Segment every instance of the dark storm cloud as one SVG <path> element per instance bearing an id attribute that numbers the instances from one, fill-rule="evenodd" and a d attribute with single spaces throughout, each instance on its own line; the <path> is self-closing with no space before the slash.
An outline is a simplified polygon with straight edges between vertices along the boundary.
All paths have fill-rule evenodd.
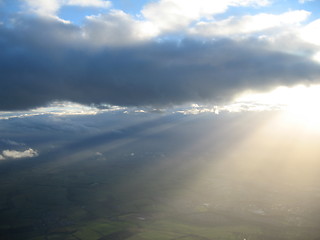
<path id="1" fill-rule="evenodd" d="M 34 18 L 21 18 L 16 20 L 14 26 L 0 25 L 0 110 L 26 109 L 47 104 L 52 101 L 61 100 L 73 101 L 86 104 L 96 104 L 105 103 L 129 106 L 145 106 L 149 105 L 160 106 L 190 102 L 216 102 L 229 100 L 240 91 L 251 89 L 263 90 L 279 85 L 290 85 L 305 81 L 314 82 L 320 75 L 320 66 L 304 57 L 270 50 L 260 42 L 256 40 L 235 41 L 224 39 L 203 42 L 185 39 L 180 42 L 169 41 L 135 44 L 124 47 L 90 47 L 90 43 L 83 35 L 83 29 L 73 25 L 51 20 L 46 20 Z"/>

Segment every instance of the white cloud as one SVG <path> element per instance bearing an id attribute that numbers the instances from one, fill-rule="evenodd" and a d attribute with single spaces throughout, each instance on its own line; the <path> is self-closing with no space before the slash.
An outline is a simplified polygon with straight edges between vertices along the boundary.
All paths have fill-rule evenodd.
<path id="1" fill-rule="evenodd" d="M 5 159 L 0 153 L 0 160 L 5 160 Z"/>
<path id="2" fill-rule="evenodd" d="M 247 34 L 262 31 L 278 28 L 294 26 L 293 27 L 299 26 L 300 23 L 306 20 L 311 13 L 307 11 L 301 10 L 295 11 L 289 11 L 278 15 L 272 14 L 267 14 L 263 13 L 255 15 L 249 15 L 238 18 L 232 17 L 221 21 L 213 22 L 199 22 L 194 28 L 190 30 L 191 33 L 206 36 L 222 35 L 225 36 L 239 34 Z"/>
<path id="3" fill-rule="evenodd" d="M 8 112 L 0 111 L 0 120 L 18 118 L 25 118 L 43 115 L 64 116 L 89 115 L 95 115 L 100 113 L 122 111 L 127 108 L 114 105 L 107 105 L 107 104 L 99 106 L 99 108 L 92 106 L 83 105 L 75 103 L 69 102 L 53 102 L 47 106 L 43 107 L 39 107 L 31 110 L 23 111 L 16 111 Z M 16 142 L 9 140 L 2 139 L 1 141 L 11 145 L 20 146 L 25 146 L 25 144 L 23 143 Z"/>
<path id="4" fill-rule="evenodd" d="M 24 0 L 25 5 L 28 10 L 35 13 L 39 15 L 48 16 L 55 16 L 61 7 L 66 6 L 74 6 L 89 7 L 93 7 L 108 8 L 112 5 L 110 1 L 96 0 Z"/>
<path id="5" fill-rule="evenodd" d="M 224 1 L 214 0 L 161 0 L 147 3 L 143 8 L 139 19 L 120 10 L 112 10 L 106 14 L 102 14 L 94 16 L 87 16 L 86 22 L 84 26 L 78 28 L 68 22 L 61 19 L 57 16 L 60 8 L 64 6 L 75 6 L 109 8 L 112 2 L 100 0 L 23 0 L 30 11 L 41 15 L 50 16 L 63 23 L 57 30 L 59 32 L 47 31 L 54 33 L 53 38 L 61 38 L 61 41 L 69 42 L 73 45 L 82 44 L 92 47 L 109 46 L 121 46 L 142 43 L 149 40 L 171 31 L 182 31 L 191 34 L 205 36 L 227 36 L 249 34 L 260 32 L 265 31 L 269 37 L 288 31 L 292 28 L 299 27 L 302 21 L 306 20 L 311 13 L 303 10 L 289 11 L 279 15 L 262 13 L 255 15 L 250 15 L 239 17 L 232 17 L 219 21 L 214 21 L 213 17 L 217 14 L 226 12 L 229 7 L 250 6 L 264 6 L 269 4 L 269 0 L 228 0 Z M 319 28 L 318 23 L 310 24 L 303 30 L 301 39 L 316 44 L 320 42 L 316 33 Z M 66 30 L 70 33 L 61 32 Z"/>
<path id="6" fill-rule="evenodd" d="M 315 53 L 313 57 L 313 60 L 319 62 L 320 64 L 320 50 L 319 52 Z"/>
<path id="7" fill-rule="evenodd" d="M 315 45 L 320 45 L 320 36 L 319 32 L 320 26 L 320 19 L 318 19 L 310 23 L 304 27 L 302 29 L 300 33 L 301 38 L 306 41 Z"/>
<path id="8" fill-rule="evenodd" d="M 22 158 L 29 158 L 38 156 L 38 152 L 37 151 L 30 148 L 24 151 L 8 150 L 4 150 L 2 153 L 3 156 L 7 158 L 15 158 L 13 159 Z"/>
<path id="9" fill-rule="evenodd" d="M 55 15 L 61 6 L 58 0 L 46 1 L 48 0 L 25 0 L 26 8 L 30 11 L 40 15 L 46 15 L 51 16 Z"/>
<path id="10" fill-rule="evenodd" d="M 236 99 L 228 104 L 224 105 L 214 105 L 192 104 L 191 106 L 182 108 L 174 111 L 174 113 L 179 113 L 185 115 L 191 115 L 206 114 L 210 113 L 215 114 L 219 114 L 223 112 L 250 112 L 273 111 L 278 111 L 286 109 L 281 102 L 277 102 L 276 100 L 272 101 L 272 94 L 268 93 L 244 96 L 242 99 Z M 262 99 L 254 98 L 254 97 L 259 95 L 264 96 L 270 97 L 267 102 L 261 102 Z"/>
<path id="11" fill-rule="evenodd" d="M 117 46 L 122 45 L 126 45 L 147 40 L 157 35 L 158 33 L 149 22 L 135 20 L 132 16 L 122 11 L 118 10 L 113 10 L 107 14 L 103 14 L 96 16 L 88 16 L 86 26 L 83 28 L 84 32 L 84 37 L 92 44 L 97 46 L 108 45 Z"/>
<path id="12" fill-rule="evenodd" d="M 189 24 L 200 19 L 210 19 L 216 14 L 225 12 L 231 6 L 263 6 L 269 3 L 268 0 L 228 0 L 224 1 L 212 0 L 159 0 L 159 1 L 146 4 L 141 12 L 143 18 L 138 19 L 135 17 L 120 10 L 112 10 L 106 14 L 102 14 L 86 17 L 86 24 L 77 30 L 70 38 L 69 34 L 66 40 L 70 39 L 74 43 L 89 43 L 92 47 L 109 46 L 117 46 L 130 45 L 143 42 L 149 40 L 169 31 L 186 31 Z M 110 1 L 96 0 L 54 0 L 50 1 L 44 0 L 24 0 L 28 10 L 42 16 L 50 17 L 72 27 L 71 23 L 57 17 L 60 8 L 69 5 L 87 7 L 110 7 Z M 60 37 L 65 35 L 57 34 Z M 73 38 L 75 34 L 77 39 Z"/>
<path id="13" fill-rule="evenodd" d="M 210 19 L 213 15 L 225 12 L 230 6 L 241 6 L 258 5 L 263 6 L 268 4 L 268 1 L 264 0 L 237 0 L 239 1 L 231 0 L 222 1 L 218 0 L 161 0 L 157 2 L 150 3 L 145 6 L 141 12 L 144 17 L 154 25 L 154 27 L 160 31 L 168 31 L 175 30 L 179 28 L 188 26 L 191 22 L 197 20 L 201 18 L 205 18 Z"/>
<path id="14" fill-rule="evenodd" d="M 62 1 L 65 5 L 69 5 L 85 7 L 92 7 L 109 8 L 111 6 L 111 2 L 110 1 L 96 0 L 64 0 L 66 1 Z"/>
<path id="15" fill-rule="evenodd" d="M 314 21 L 301 28 L 300 32 L 299 33 L 300 38 L 307 43 L 312 44 L 312 45 L 315 49 L 312 59 L 317 62 L 320 63 L 320 36 L 318 32 L 320 28 L 320 19 L 318 19 Z"/>

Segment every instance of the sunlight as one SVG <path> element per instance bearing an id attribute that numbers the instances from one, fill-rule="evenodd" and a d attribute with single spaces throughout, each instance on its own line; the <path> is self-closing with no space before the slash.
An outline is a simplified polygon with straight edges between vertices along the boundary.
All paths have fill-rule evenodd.
<path id="1" fill-rule="evenodd" d="M 320 130 L 320 108 L 319 110 L 320 96 L 319 94 L 320 90 L 320 86 L 315 86 L 308 88 L 304 87 L 300 87 L 295 93 L 296 97 L 291 99 L 290 103 L 288 104 L 287 113 L 288 117 L 293 120 L 299 124 L 312 130 Z"/>
<path id="2" fill-rule="evenodd" d="M 283 113 L 283 120 L 287 122 L 292 124 L 301 126 L 307 129 L 314 130 L 320 130 L 320 110 L 319 106 L 320 100 L 320 85 L 314 85 L 308 86 L 301 85 L 290 88 L 286 87 L 279 87 L 272 91 L 268 93 L 254 93 L 246 94 L 237 99 L 238 102 L 247 102 L 251 103 L 264 105 L 266 109 L 281 109 Z"/>

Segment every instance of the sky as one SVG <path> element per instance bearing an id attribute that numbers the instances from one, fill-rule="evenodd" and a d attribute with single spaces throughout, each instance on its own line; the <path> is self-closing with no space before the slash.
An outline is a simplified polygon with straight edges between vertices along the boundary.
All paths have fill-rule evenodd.
<path id="1" fill-rule="evenodd" d="M 127 216 L 138 221 L 137 239 L 142 239 L 139 234 L 153 234 L 158 218 L 167 221 L 174 212 L 195 218 L 196 224 L 187 225 L 192 229 L 203 220 L 211 228 L 217 227 L 214 218 L 220 216 L 227 217 L 220 230 L 232 236 L 247 225 L 256 229 L 259 224 L 264 233 L 256 239 L 277 239 L 280 232 L 283 239 L 315 239 L 319 237 L 320 195 L 319 179 L 320 101 L 320 0 L 120 0 L 116 1 L 94 0 L 0 0 L 0 183 L 0 223 L 0 233 L 13 234 L 23 234 L 25 223 L 29 224 L 32 237 L 50 238 L 55 228 L 42 230 L 43 224 L 38 217 L 53 215 L 76 225 L 78 234 L 96 221 L 109 221 L 108 216 Z M 147 221 L 142 211 L 150 212 L 155 221 Z M 85 211 L 89 218 L 73 218 Z M 241 225 L 230 228 L 235 219 Z M 251 239 L 250 227 L 247 235 L 242 236 L 246 239 Z M 72 229 L 70 239 L 76 238 Z M 164 226 L 160 220 L 159 230 Z M 119 196 L 120 204 L 114 201 Z"/>

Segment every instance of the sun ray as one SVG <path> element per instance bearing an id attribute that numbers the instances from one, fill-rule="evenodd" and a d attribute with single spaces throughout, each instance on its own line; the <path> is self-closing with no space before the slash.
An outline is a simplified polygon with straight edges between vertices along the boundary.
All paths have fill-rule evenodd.
<path id="1" fill-rule="evenodd" d="M 237 101 L 242 102 L 248 102 L 253 104 L 257 104 L 264 105 L 266 109 L 281 109 L 283 114 L 282 115 L 283 120 L 289 124 L 293 124 L 301 128 L 308 129 L 314 131 L 320 131 L 320 85 L 313 85 L 307 86 L 303 85 L 299 85 L 294 87 L 279 87 L 270 92 L 266 93 L 255 93 L 245 94 L 238 98 Z"/>

